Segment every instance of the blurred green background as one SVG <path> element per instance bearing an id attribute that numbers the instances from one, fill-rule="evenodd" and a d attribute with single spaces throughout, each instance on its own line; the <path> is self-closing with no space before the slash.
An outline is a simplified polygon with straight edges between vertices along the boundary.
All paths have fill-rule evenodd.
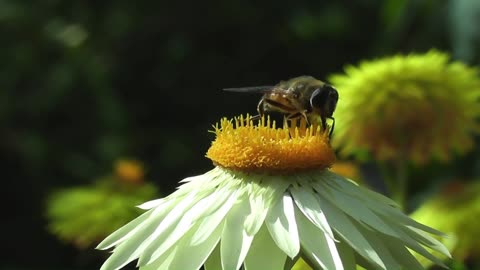
<path id="1" fill-rule="evenodd" d="M 274 84 L 278 81 L 305 74 L 322 79 L 335 72 L 341 72 L 344 65 L 401 52 L 422 52 L 435 48 L 451 53 L 455 59 L 474 65 L 480 64 L 480 0 L 418 0 L 268 1 L 78 1 L 46 0 L 42 1 L 0 0 L 0 150 L 5 210 L 2 214 L 2 257 L 0 269 L 98 269 L 107 253 L 91 250 L 78 251 L 74 246 L 62 242 L 47 232 L 44 213 L 46 197 L 55 189 L 91 183 L 94 178 L 110 172 L 114 161 L 122 157 L 133 157 L 145 163 L 147 177 L 165 194 L 171 193 L 180 179 L 208 171 L 213 165 L 204 155 L 214 136 L 206 131 L 223 116 L 231 117 L 246 112 L 255 113 L 258 96 L 240 95 L 222 92 L 221 88 Z M 451 165 L 461 167 L 466 177 L 480 176 L 479 150 Z"/>

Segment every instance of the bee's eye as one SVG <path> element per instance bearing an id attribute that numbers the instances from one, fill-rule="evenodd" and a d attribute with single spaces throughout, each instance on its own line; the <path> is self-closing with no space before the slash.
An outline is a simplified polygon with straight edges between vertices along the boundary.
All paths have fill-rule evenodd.
<path id="1" fill-rule="evenodd" d="M 338 96 L 337 91 L 331 86 L 327 84 L 326 84 L 321 87 L 315 90 L 312 94 L 310 101 L 312 108 L 323 108 L 330 99 L 331 97 L 336 95 L 338 99 Z"/>
<path id="2" fill-rule="evenodd" d="M 323 90 L 323 88 L 317 88 L 313 93 L 310 99 L 311 107 L 314 108 L 322 108 L 324 105 L 328 97 L 328 92 Z"/>

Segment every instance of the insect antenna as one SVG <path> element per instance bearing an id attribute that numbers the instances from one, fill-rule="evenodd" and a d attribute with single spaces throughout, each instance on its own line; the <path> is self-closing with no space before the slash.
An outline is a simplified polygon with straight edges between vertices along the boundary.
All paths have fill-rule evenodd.
<path id="1" fill-rule="evenodd" d="M 223 91 L 233 92 L 258 93 L 263 93 L 268 91 L 274 88 L 274 86 L 257 86 L 255 87 L 249 87 L 231 88 L 224 88 Z"/>

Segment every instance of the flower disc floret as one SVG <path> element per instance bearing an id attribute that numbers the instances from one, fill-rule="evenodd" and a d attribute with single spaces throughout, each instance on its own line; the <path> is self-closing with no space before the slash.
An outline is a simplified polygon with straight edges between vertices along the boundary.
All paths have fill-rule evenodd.
<path id="1" fill-rule="evenodd" d="M 297 125 L 285 125 L 281 128 L 277 128 L 275 123 L 264 118 L 256 123 L 248 116 L 244 117 L 239 117 L 233 120 L 223 119 L 215 127 L 216 138 L 207 153 L 207 157 L 211 159 L 216 165 L 226 168 L 243 171 L 291 172 L 301 170 L 329 168 L 335 160 L 335 155 L 330 145 L 327 133 L 323 132 L 318 125 L 307 127 L 303 120 Z"/>

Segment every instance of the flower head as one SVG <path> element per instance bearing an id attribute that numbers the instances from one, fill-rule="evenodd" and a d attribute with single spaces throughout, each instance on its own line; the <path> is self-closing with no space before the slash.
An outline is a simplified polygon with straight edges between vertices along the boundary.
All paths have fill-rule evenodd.
<path id="1" fill-rule="evenodd" d="M 373 269 L 422 269 L 407 249 L 412 249 L 438 264 L 443 263 L 428 252 L 426 246 L 447 255 L 449 251 L 428 233 L 442 235 L 437 231 L 414 221 L 400 211 L 390 199 L 364 188 L 328 170 L 334 158 L 328 142 L 328 136 L 315 127 L 311 129 L 303 127 L 275 128 L 273 123 L 262 120 L 256 125 L 248 118 L 231 121 L 222 120 L 215 130 L 216 138 L 206 155 L 218 166 L 205 174 L 185 179 L 178 190 L 165 198 L 148 202 L 140 206 L 146 212 L 105 239 L 97 248 L 104 249 L 115 247 L 111 256 L 102 266 L 102 270 L 119 269 L 137 258 L 140 269 L 171 269 L 194 270 L 204 265 L 206 269 L 239 269 L 243 263 L 246 270 L 267 269 L 282 269 L 291 267 L 300 256 L 316 269 L 355 269 L 357 264 Z"/>
<path id="2" fill-rule="evenodd" d="M 455 258 L 461 260 L 468 258 L 474 258 L 480 256 L 480 243 L 478 240 L 478 220 L 480 216 L 480 182 L 467 183 L 456 181 L 447 185 L 437 194 L 425 202 L 421 207 L 411 214 L 411 217 L 418 221 L 440 229 L 452 235 L 452 237 L 440 240 L 451 249 Z M 428 266 L 426 261 L 421 262 Z"/>
<path id="3" fill-rule="evenodd" d="M 131 206 L 153 198 L 158 194 L 155 186 L 146 183 L 131 185 L 130 183 L 120 182 L 114 177 L 109 176 L 98 180 L 96 183 L 90 186 L 67 188 L 52 193 L 49 197 L 47 207 L 48 229 L 62 240 L 73 243 L 80 248 L 85 248 L 93 244 L 97 244 L 105 237 L 114 230 L 118 229 L 140 213 L 139 209 L 132 208 Z"/>
<path id="4" fill-rule="evenodd" d="M 338 89 L 341 100 L 338 105 L 335 115 L 337 122 L 334 141 L 337 146 L 341 146 L 343 154 L 353 154 L 360 158 L 367 152 L 379 160 L 408 159 L 418 163 L 426 162 L 431 159 L 448 160 L 454 152 L 462 153 L 470 149 L 473 143 L 472 134 L 480 131 L 477 121 L 480 114 L 480 80 L 477 69 L 471 68 L 459 62 L 450 62 L 448 55 L 432 50 L 425 54 L 399 55 L 382 59 L 362 62 L 358 67 L 350 66 L 345 69 L 345 74 L 332 76 L 330 80 Z"/>

